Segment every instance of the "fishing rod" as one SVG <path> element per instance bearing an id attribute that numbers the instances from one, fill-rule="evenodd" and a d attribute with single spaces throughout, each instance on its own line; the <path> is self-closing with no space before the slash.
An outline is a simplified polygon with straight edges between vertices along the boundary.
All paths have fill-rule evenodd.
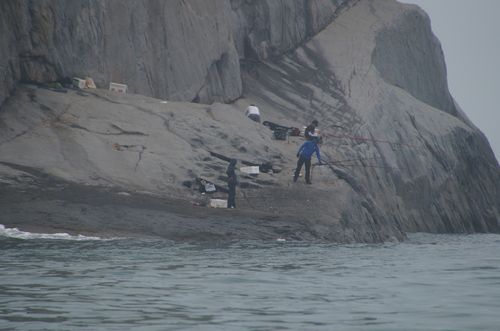
<path id="1" fill-rule="evenodd" d="M 399 170 L 400 168 L 388 166 L 383 166 L 365 165 L 361 165 L 351 164 L 349 165 L 344 165 L 342 166 L 351 167 L 357 167 L 374 168 L 380 168 L 393 169 L 397 169 Z"/>
<path id="2" fill-rule="evenodd" d="M 332 168 L 333 165 L 338 164 L 345 167 L 356 167 L 373 168 L 394 169 L 400 170 L 396 167 L 387 166 L 383 166 L 359 164 L 343 164 L 342 162 L 364 161 L 367 160 L 379 159 L 382 157 L 371 157 L 369 158 L 362 158 L 354 159 L 342 160 L 330 162 L 323 162 L 315 164 L 311 168 L 311 179 L 312 181 L 313 171 L 315 166 L 323 165 L 327 165 L 334 173 L 335 171 L 336 170 Z"/>
<path id="3" fill-rule="evenodd" d="M 371 157 L 369 158 L 360 158 L 354 159 L 340 160 L 331 162 L 327 162 L 324 164 L 334 164 L 338 163 L 342 165 L 342 162 L 362 161 L 367 160 L 379 159 L 382 157 Z"/>
<path id="4" fill-rule="evenodd" d="M 400 168 L 388 166 L 379 166 L 369 165 L 361 164 L 363 165 L 355 164 L 344 164 L 343 162 L 363 161 L 368 160 L 380 159 L 382 157 L 371 157 L 369 158 L 362 158 L 354 159 L 342 160 L 330 162 L 322 162 L 322 164 L 329 165 L 339 164 L 343 166 L 361 166 L 365 167 L 382 168 L 389 168 L 398 169 Z"/>
<path id="5" fill-rule="evenodd" d="M 444 152 L 424 147 L 420 146 L 403 143 L 393 142 L 376 139 L 350 135 L 344 134 L 327 132 L 321 131 L 322 132 L 317 132 L 326 135 L 335 136 L 343 138 L 345 138 L 357 140 L 362 140 L 376 142 L 389 144 L 393 145 L 392 144 L 406 147 L 415 148 L 426 150 L 432 152 L 443 154 L 445 154 Z"/>
<path id="6" fill-rule="evenodd" d="M 342 166 L 347 167 L 356 167 L 375 168 L 380 168 L 393 169 L 397 169 L 399 170 L 400 168 L 388 166 L 367 165 L 363 164 L 346 164 L 338 163 Z M 331 169 L 331 166 L 336 162 L 328 163 L 323 162 L 320 164 L 314 164 L 313 167 L 315 166 L 326 165 L 330 167 Z"/>

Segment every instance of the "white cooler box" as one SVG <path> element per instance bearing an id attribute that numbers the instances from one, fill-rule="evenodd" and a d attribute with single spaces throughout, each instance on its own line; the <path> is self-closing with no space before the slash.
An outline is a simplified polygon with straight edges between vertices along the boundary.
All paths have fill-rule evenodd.
<path id="1" fill-rule="evenodd" d="M 118 92 L 123 93 L 127 93 L 128 91 L 128 87 L 127 85 L 110 82 L 109 90 Z"/>
<path id="2" fill-rule="evenodd" d="M 240 171 L 249 174 L 259 174 L 259 166 L 251 166 L 249 167 L 244 167 L 240 168 Z"/>
<path id="3" fill-rule="evenodd" d="M 213 208 L 227 208 L 227 200 L 219 199 L 211 199 L 210 202 L 210 206 Z"/>

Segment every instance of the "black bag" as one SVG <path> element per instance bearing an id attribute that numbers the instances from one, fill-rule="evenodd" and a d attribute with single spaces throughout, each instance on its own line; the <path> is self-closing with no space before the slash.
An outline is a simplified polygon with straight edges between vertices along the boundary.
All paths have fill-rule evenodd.
<path id="1" fill-rule="evenodd" d="M 259 171 L 264 173 L 268 173 L 271 169 L 272 171 L 273 165 L 271 163 L 267 162 L 262 164 L 259 167 Z"/>
<path id="2" fill-rule="evenodd" d="M 277 129 L 279 130 L 274 130 L 273 135 L 274 133 L 274 138 L 277 140 L 286 140 L 287 132 L 289 130 L 285 129 Z"/>

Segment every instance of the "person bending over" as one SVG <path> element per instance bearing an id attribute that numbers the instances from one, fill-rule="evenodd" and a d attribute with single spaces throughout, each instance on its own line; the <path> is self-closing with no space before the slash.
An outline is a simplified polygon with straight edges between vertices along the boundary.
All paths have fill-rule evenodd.
<path id="1" fill-rule="evenodd" d="M 260 123 L 260 112 L 258 106 L 257 108 L 254 104 L 250 104 L 252 105 L 248 106 L 245 112 L 245 116 L 246 116 L 256 122 Z"/>

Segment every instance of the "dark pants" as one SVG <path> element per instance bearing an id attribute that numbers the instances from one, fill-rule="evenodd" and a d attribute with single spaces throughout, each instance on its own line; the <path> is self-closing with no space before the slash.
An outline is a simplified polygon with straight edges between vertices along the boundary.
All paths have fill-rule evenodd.
<path id="1" fill-rule="evenodd" d="M 227 208 L 233 207 L 236 208 L 235 198 L 236 188 L 236 183 L 232 182 L 228 182 L 228 187 L 229 191 Z"/>
<path id="2" fill-rule="evenodd" d="M 249 117 L 249 118 L 256 122 L 260 123 L 260 115 L 256 114 L 251 114 L 247 116 Z"/>
<path id="3" fill-rule="evenodd" d="M 308 184 L 310 181 L 310 173 L 311 163 L 311 159 L 308 159 L 301 155 L 300 156 L 298 160 L 297 165 L 297 166 L 294 177 L 294 181 L 296 181 L 300 173 L 300 171 L 304 163 L 305 163 L 305 179 Z"/>

